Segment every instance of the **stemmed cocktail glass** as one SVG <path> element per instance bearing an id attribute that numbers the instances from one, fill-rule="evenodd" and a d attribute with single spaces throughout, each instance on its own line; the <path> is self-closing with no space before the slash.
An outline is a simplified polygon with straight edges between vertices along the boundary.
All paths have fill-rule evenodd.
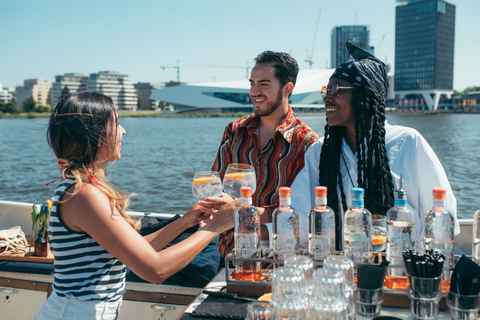
<path id="1" fill-rule="evenodd" d="M 253 166 L 245 164 L 233 163 L 229 164 L 225 173 L 223 181 L 223 188 L 224 192 L 231 196 L 232 198 L 237 199 L 241 198 L 240 187 L 252 187 L 252 196 L 256 189 L 256 181 L 255 170 Z"/>
<path id="2" fill-rule="evenodd" d="M 206 197 L 219 197 L 222 193 L 222 186 L 220 177 L 218 171 L 203 171 L 195 173 L 192 185 L 192 192 L 194 197 L 199 200 L 203 200 Z"/>

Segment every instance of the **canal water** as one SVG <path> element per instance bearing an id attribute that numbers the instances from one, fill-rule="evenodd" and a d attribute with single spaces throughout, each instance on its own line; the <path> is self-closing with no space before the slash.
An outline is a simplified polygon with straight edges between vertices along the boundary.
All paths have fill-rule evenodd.
<path id="1" fill-rule="evenodd" d="M 125 192 L 138 194 L 132 199 L 130 210 L 137 211 L 172 213 L 183 213 L 196 202 L 191 193 L 192 179 L 195 171 L 209 170 L 214 160 L 225 126 L 236 118 L 120 118 L 121 124 L 127 130 L 122 143 L 122 159 L 110 165 L 107 174 L 110 180 Z M 417 129 L 431 145 L 444 167 L 457 200 L 459 218 L 471 218 L 480 205 L 478 194 L 480 178 L 480 114 L 443 114 L 427 115 L 415 113 L 391 113 L 386 116 L 390 124 L 404 125 Z M 55 183 L 45 187 L 45 183 L 59 178 L 59 167 L 54 156 L 45 139 L 47 119 L 0 119 L 0 200 L 31 202 L 42 202 L 51 197 Z M 326 120 L 323 115 L 299 116 L 322 137 Z"/>

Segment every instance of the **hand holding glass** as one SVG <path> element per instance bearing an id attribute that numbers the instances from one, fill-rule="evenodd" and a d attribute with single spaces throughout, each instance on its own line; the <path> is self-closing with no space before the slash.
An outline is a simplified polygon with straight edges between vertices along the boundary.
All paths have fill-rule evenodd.
<path id="1" fill-rule="evenodd" d="M 255 170 L 253 166 L 245 164 L 233 163 L 228 165 L 223 181 L 223 186 L 224 192 L 231 196 L 232 198 L 237 199 L 241 198 L 240 187 L 252 187 L 252 196 L 256 189 L 256 181 Z"/>
<path id="2" fill-rule="evenodd" d="M 221 180 L 218 172 L 214 171 L 204 171 L 200 172 L 196 172 L 194 176 L 192 187 L 192 192 L 194 197 L 198 200 L 202 200 L 206 197 L 220 197 L 222 193 Z"/>

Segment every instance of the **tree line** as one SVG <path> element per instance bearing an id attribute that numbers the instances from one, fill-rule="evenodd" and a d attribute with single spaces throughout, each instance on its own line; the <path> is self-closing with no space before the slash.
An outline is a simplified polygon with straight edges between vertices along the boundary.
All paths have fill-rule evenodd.
<path id="1" fill-rule="evenodd" d="M 7 103 L 0 101 L 0 113 L 4 113 L 17 114 L 23 112 L 30 113 L 34 112 L 41 113 L 46 113 L 51 111 L 51 105 L 48 104 L 44 105 L 37 105 L 37 104 L 34 98 L 30 96 L 23 101 L 22 106 L 19 106 L 14 100 Z M 71 93 L 66 85 L 62 90 L 61 98 Z"/>

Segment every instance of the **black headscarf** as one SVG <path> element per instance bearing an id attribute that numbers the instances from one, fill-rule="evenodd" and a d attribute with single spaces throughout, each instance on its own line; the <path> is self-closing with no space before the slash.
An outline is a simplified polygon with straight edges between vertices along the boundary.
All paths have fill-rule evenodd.
<path id="1" fill-rule="evenodd" d="M 384 101 L 386 100 L 388 89 L 388 79 L 385 64 L 377 58 L 361 49 L 346 41 L 346 46 L 350 54 L 350 59 L 345 63 L 338 66 L 330 78 L 338 78 L 343 79 L 355 85 L 365 87 L 371 90 L 380 98 Z"/>

